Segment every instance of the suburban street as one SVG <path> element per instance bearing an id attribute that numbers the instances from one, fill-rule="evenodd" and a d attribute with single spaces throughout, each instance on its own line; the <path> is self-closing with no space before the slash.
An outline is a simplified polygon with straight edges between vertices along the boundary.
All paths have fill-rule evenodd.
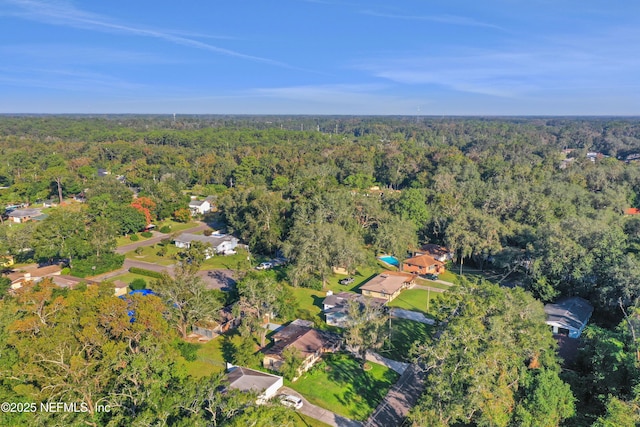
<path id="1" fill-rule="evenodd" d="M 152 231 L 153 237 L 149 238 L 149 239 L 136 242 L 119 247 L 114 251 L 119 254 L 123 254 L 134 250 L 139 247 L 150 246 L 159 243 L 164 239 L 172 237 L 170 233 L 161 233 L 157 231 Z M 199 223 L 199 225 L 182 231 L 179 233 L 195 233 L 211 228 L 205 223 Z"/>

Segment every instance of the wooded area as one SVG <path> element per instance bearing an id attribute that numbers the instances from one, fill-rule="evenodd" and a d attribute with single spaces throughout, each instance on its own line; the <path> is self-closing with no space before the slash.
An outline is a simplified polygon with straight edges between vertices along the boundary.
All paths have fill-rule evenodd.
<path id="1" fill-rule="evenodd" d="M 436 347 L 415 347 L 415 359 L 439 373 L 429 377 L 427 393 L 410 417 L 416 425 L 572 425 L 629 426 L 639 419 L 640 315 L 640 215 L 625 214 L 640 202 L 640 120 L 604 118 L 500 118 L 208 116 L 181 117 L 177 121 L 158 116 L 62 117 L 4 117 L 0 122 L 0 205 L 35 204 L 44 200 L 79 197 L 86 201 L 56 210 L 40 222 L 0 228 L 0 252 L 22 261 L 68 260 L 69 267 L 79 273 L 110 271 L 123 262 L 114 252 L 116 238 L 168 217 L 179 220 L 192 195 L 215 196 L 220 220 L 256 254 L 284 256 L 291 262 L 279 279 L 295 286 L 321 289 L 334 268 L 354 269 L 375 261 L 375 255 L 388 254 L 402 258 L 425 242 L 444 245 L 455 253 L 456 270 L 470 266 L 479 271 L 491 271 L 501 286 L 485 284 L 463 286 L 438 308 L 451 329 L 444 329 Z M 171 344 L 176 334 L 162 318 L 161 299 L 136 300 L 136 313 L 149 312 L 149 330 L 136 331 L 141 322 L 120 324 L 127 304 L 88 290 L 61 294 L 46 284 L 0 301 L 3 400 L 67 392 L 97 402 L 113 392 L 128 398 L 114 418 L 92 418 L 96 425 L 126 425 L 128 415 L 154 423 L 161 412 L 176 425 L 190 425 L 196 419 L 230 419 L 233 425 L 242 425 L 237 416 L 258 416 L 238 409 L 230 415 L 214 411 L 195 401 L 204 384 L 185 380 Z M 582 296 L 594 306 L 593 325 L 585 332 L 583 352 L 571 370 L 560 371 L 549 330 L 532 319 L 540 318 L 541 305 L 563 296 Z M 440 360 L 445 356 L 471 367 L 490 359 L 508 362 L 460 372 Z M 248 288 L 261 285 L 247 280 L 242 302 L 251 305 Z M 527 331 L 517 337 L 498 331 L 503 327 Z M 82 353 L 83 357 L 57 362 L 55 357 Z M 466 309 L 453 315 L 461 303 Z"/>

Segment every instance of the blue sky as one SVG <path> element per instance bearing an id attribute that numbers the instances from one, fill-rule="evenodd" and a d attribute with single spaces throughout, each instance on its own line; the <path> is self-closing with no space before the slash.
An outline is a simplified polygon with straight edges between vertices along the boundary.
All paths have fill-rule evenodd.
<path id="1" fill-rule="evenodd" d="M 415 0 L 384 1 L 282 0 L 275 2 L 252 0 L 233 2 L 207 0 L 180 2 L 141 0 L 80 1 L 64 0 L 0 0 L 0 113 L 323 114 L 522 115 L 640 115 L 640 3 L 632 1 L 568 0 L 535 0 L 445 1 Z"/>

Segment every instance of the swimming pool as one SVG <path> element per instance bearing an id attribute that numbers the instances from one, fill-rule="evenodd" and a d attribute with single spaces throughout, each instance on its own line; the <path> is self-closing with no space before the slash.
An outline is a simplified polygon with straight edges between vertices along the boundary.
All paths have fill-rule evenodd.
<path id="1" fill-rule="evenodd" d="M 398 259 L 392 256 L 381 256 L 377 258 L 384 262 L 393 266 L 398 267 L 400 266 Z"/>

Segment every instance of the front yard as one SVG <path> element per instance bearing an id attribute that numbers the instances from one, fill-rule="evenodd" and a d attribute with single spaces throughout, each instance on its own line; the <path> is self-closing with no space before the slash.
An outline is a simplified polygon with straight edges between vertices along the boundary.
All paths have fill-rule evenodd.
<path id="1" fill-rule="evenodd" d="M 312 404 L 325 408 L 340 415 L 357 420 L 366 420 L 386 394 L 391 386 L 398 380 L 398 374 L 384 366 L 369 362 L 370 370 L 364 371 L 359 361 L 346 354 L 334 354 L 327 356 L 295 382 L 288 385 L 301 394 Z"/>
<path id="2" fill-rule="evenodd" d="M 162 248 L 162 246 L 158 244 L 150 246 L 143 246 L 137 249 L 141 253 L 136 253 L 135 250 L 125 253 L 125 257 L 128 259 L 147 262 L 165 266 L 168 266 L 176 263 L 177 261 L 175 257 L 181 250 L 171 243 L 166 246 L 166 254 L 163 256 L 159 254 Z"/>
<path id="3" fill-rule="evenodd" d="M 429 315 L 427 308 L 427 302 L 429 299 L 429 309 L 432 309 L 434 299 L 439 298 L 439 293 L 434 291 L 429 292 L 429 291 L 421 289 L 409 289 L 404 291 L 387 305 L 390 307 L 395 307 L 424 313 L 425 315 Z"/>
<path id="4" fill-rule="evenodd" d="M 223 269 L 242 271 L 246 271 L 249 267 L 249 262 L 247 259 L 248 254 L 247 251 L 238 247 L 235 249 L 237 253 L 233 255 L 216 255 L 204 261 L 200 267 L 200 270 Z"/>
<path id="5" fill-rule="evenodd" d="M 426 324 L 405 319 L 393 318 L 391 321 L 391 338 L 390 343 L 386 342 L 383 348 L 378 351 L 379 354 L 390 359 L 399 361 L 410 362 L 410 351 L 415 341 L 425 344 L 431 343 L 432 326 Z"/>

